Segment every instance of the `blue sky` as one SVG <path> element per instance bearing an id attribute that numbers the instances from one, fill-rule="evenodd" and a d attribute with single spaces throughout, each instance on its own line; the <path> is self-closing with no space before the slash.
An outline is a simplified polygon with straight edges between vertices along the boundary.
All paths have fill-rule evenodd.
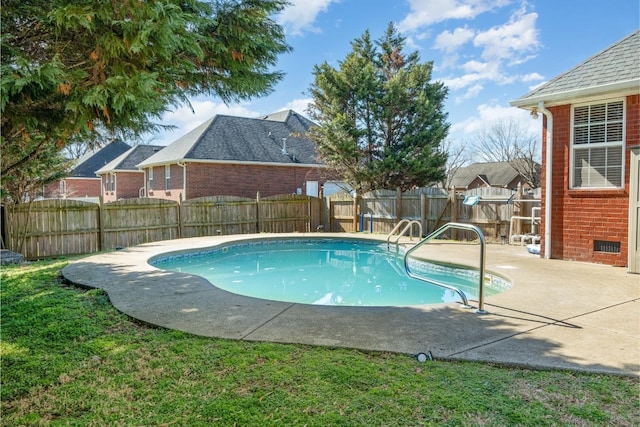
<path id="1" fill-rule="evenodd" d="M 193 114 L 187 106 L 167 113 L 161 122 L 177 126 L 174 132 L 160 134 L 148 140 L 151 144 L 167 145 L 216 114 L 255 117 L 289 108 L 303 114 L 309 100 L 308 89 L 313 80 L 312 67 L 325 61 L 336 68 L 351 50 L 351 42 L 369 29 L 373 39 L 381 38 L 390 22 L 394 22 L 407 39 L 407 51 L 418 51 L 422 62 L 434 61 L 433 80 L 442 81 L 450 88 L 446 108 L 451 126 L 449 136 L 454 146 L 463 142 L 472 146 L 475 133 L 502 119 L 516 119 L 523 128 L 539 134 L 542 119 L 534 120 L 525 112 L 509 106 L 509 102 L 527 93 L 537 86 L 570 69 L 638 29 L 640 24 L 640 8 L 638 0 L 609 0 L 605 2 L 577 0 L 290 0 L 291 5 L 277 19 L 285 29 L 287 41 L 293 48 L 292 52 L 280 57 L 277 67 L 287 74 L 271 95 L 238 104 L 226 105 L 214 97 L 192 98 Z"/>

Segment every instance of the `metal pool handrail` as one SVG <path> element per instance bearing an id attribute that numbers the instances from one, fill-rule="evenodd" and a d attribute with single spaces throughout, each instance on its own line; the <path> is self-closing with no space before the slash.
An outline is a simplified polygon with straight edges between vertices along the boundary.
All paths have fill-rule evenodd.
<path id="1" fill-rule="evenodd" d="M 467 298 L 463 291 L 456 287 L 445 284 L 424 278 L 411 272 L 408 265 L 408 258 L 413 252 L 424 244 L 439 236 L 441 234 L 450 229 L 458 229 L 472 231 L 477 235 L 480 241 L 480 260 L 478 294 L 478 308 L 475 313 L 482 314 L 488 313 L 484 309 L 484 290 L 486 241 L 483 232 L 475 225 L 451 222 L 444 225 L 430 234 L 418 244 L 406 252 L 404 258 L 404 263 L 407 274 L 411 277 L 434 284 L 438 286 L 443 287 L 456 292 L 461 296 L 464 305 L 468 306 Z"/>
<path id="2" fill-rule="evenodd" d="M 412 235 L 413 230 L 412 225 L 417 224 L 419 228 L 419 237 L 422 237 L 422 225 L 419 221 L 415 220 L 410 221 L 406 219 L 401 219 L 403 220 L 399 221 L 389 234 L 387 236 L 387 249 L 389 249 L 389 244 L 391 238 L 394 234 L 402 225 L 406 223 L 406 225 L 398 235 L 394 242 L 397 248 L 400 237 L 404 235 L 406 231 L 410 229 L 411 233 L 410 238 L 414 236 Z"/>

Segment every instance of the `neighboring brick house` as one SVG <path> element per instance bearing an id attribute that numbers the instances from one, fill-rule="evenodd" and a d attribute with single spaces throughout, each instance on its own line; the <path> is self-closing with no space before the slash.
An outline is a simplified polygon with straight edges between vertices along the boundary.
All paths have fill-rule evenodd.
<path id="1" fill-rule="evenodd" d="M 100 178 L 96 175 L 96 171 L 131 148 L 129 145 L 121 141 L 114 141 L 98 149 L 88 152 L 77 160 L 74 167 L 66 178 L 60 180 L 47 185 L 43 190 L 43 198 L 93 198 L 97 199 L 101 194 L 101 183 Z"/>
<path id="2" fill-rule="evenodd" d="M 629 272 L 640 272 L 640 233 L 638 224 L 640 167 L 640 30 L 630 35 L 563 74 L 510 103 L 514 106 L 532 111 L 532 116 L 543 115 L 542 215 L 543 219 L 541 253 L 544 257 L 583 261 L 629 267 Z"/>
<path id="3" fill-rule="evenodd" d="M 301 193 L 315 196 L 327 178 L 326 173 L 328 169 L 318 161 L 314 142 L 304 135 L 315 124 L 292 110 L 288 110 L 257 118 L 249 118 L 221 115 L 217 115 L 138 165 L 145 173 L 146 197 L 182 200 L 218 195 L 229 195 L 252 198 L 259 192 L 261 197 L 283 194 Z"/>
<path id="4" fill-rule="evenodd" d="M 151 156 L 163 149 L 165 147 L 152 145 L 137 145 L 127 151 L 100 169 L 95 173 L 101 178 L 101 185 L 103 202 L 107 203 L 122 199 L 135 198 L 144 197 L 145 176 L 144 171 L 138 169 L 137 165 Z"/>
<path id="5" fill-rule="evenodd" d="M 525 188 L 530 188 L 526 178 L 509 162 L 482 162 L 480 163 L 474 163 L 468 166 L 459 168 L 454 174 L 450 181 L 450 188 L 461 191 L 484 187 L 496 187 L 510 189 L 514 190 L 520 187 Z"/>

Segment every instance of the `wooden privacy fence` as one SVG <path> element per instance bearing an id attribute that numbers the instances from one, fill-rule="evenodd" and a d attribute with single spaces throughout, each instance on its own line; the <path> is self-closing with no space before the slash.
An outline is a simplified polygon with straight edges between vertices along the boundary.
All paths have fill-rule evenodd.
<path id="1" fill-rule="evenodd" d="M 229 196 L 219 196 L 188 200 L 181 203 L 159 199 L 128 199 L 106 204 L 60 199 L 43 200 L 7 208 L 4 225 L 7 249 L 23 254 L 27 260 L 75 254 L 84 254 L 162 240 L 225 234 L 244 234 L 262 232 L 305 232 L 317 230 L 321 223 L 321 199 L 298 195 L 282 195 L 273 197 L 252 199 Z"/>
<path id="2" fill-rule="evenodd" d="M 488 240 L 497 240 L 509 234 L 511 216 L 532 217 L 532 208 L 539 207 L 539 197 L 505 189 L 485 188 L 459 193 L 430 188 L 425 188 L 405 192 L 381 190 L 354 197 L 348 193 L 339 193 L 323 199 L 298 195 L 285 195 L 252 199 L 229 196 L 219 196 L 188 200 L 181 203 L 159 199 L 131 199 L 105 204 L 59 199 L 38 201 L 23 205 L 7 207 L 4 226 L 7 249 L 23 254 L 27 260 L 75 254 L 84 254 L 162 240 L 213 235 L 292 232 L 310 232 L 320 230 L 339 232 L 365 231 L 387 235 L 400 219 L 420 220 L 424 235 L 451 221 L 475 224 L 481 228 Z M 526 221 L 516 221 L 514 232 L 531 232 L 531 225 Z M 480 195 L 480 203 L 473 206 L 464 204 L 465 196 Z M 471 233 L 453 231 L 451 238 L 470 239 L 474 237 Z"/>
<path id="3" fill-rule="evenodd" d="M 457 222 L 473 224 L 479 227 L 489 240 L 501 240 L 503 236 L 508 236 L 512 216 L 532 217 L 532 208 L 540 206 L 539 199 L 536 195 L 525 195 L 520 191 L 497 188 L 481 188 L 464 192 L 451 192 L 435 188 L 423 188 L 405 192 L 386 190 L 372 191 L 356 197 L 348 193 L 340 193 L 327 197 L 327 223 L 329 231 L 355 232 L 360 231 L 388 234 L 401 219 L 416 220 L 421 222 L 425 235 L 448 222 Z M 531 232 L 530 222 L 517 220 L 514 231 L 521 232 Z M 463 203 L 467 196 L 480 196 L 480 200 L 474 207 Z M 450 237 L 462 239 L 474 239 L 473 233 L 461 232 Z"/>

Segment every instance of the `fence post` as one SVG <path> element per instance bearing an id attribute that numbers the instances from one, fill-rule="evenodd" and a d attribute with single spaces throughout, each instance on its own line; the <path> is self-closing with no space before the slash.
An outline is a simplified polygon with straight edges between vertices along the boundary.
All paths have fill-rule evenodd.
<path id="1" fill-rule="evenodd" d="M 327 228 L 324 221 L 325 219 L 325 206 L 324 191 L 324 187 L 320 186 L 319 192 L 318 197 L 319 195 L 319 201 L 318 206 L 319 212 L 318 227 L 322 226 L 323 231 L 326 227 Z M 319 231 L 317 228 L 315 231 Z"/>
<path id="2" fill-rule="evenodd" d="M 361 198 L 357 193 L 354 194 L 353 203 L 353 230 L 358 233 L 358 219 L 360 211 L 360 205 L 359 200 L 360 202 Z"/>
<path id="3" fill-rule="evenodd" d="M 97 217 L 98 224 L 98 251 L 102 251 L 105 245 L 104 219 L 104 213 L 103 198 L 101 195 L 99 198 L 98 210 L 99 210 Z"/>
<path id="4" fill-rule="evenodd" d="M 428 224 L 429 198 L 422 192 L 420 195 L 420 220 L 422 225 L 423 233 L 426 235 L 429 235 Z M 422 236 L 419 237 L 422 238 Z"/>
<path id="5" fill-rule="evenodd" d="M 458 206 L 457 195 L 455 189 L 450 190 L 451 210 L 451 217 L 450 221 L 453 222 L 457 222 L 458 220 Z M 458 237 L 458 233 L 456 228 L 452 228 L 452 239 L 457 241 Z"/>
<path id="6" fill-rule="evenodd" d="M 256 194 L 256 233 L 260 233 L 260 193 L 259 190 Z"/>
<path id="7" fill-rule="evenodd" d="M 398 187 L 396 190 L 396 218 L 395 223 L 394 225 L 398 223 L 403 218 L 402 205 L 402 190 Z"/>
<path id="8" fill-rule="evenodd" d="M 178 231 L 177 229 L 178 233 L 177 239 L 181 239 L 183 234 L 183 215 L 182 206 L 184 201 L 182 197 L 180 197 L 178 202 L 177 211 Z"/>

